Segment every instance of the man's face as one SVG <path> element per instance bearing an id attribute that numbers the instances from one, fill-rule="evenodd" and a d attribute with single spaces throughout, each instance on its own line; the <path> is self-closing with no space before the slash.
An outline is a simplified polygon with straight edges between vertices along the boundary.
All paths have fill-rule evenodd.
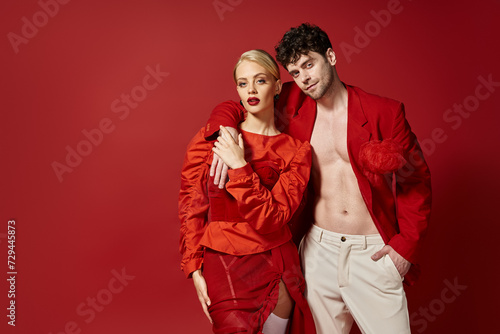
<path id="1" fill-rule="evenodd" d="M 335 55 L 331 49 L 329 49 L 326 54 L 326 59 L 319 53 L 312 51 L 305 55 L 303 55 L 294 63 L 287 64 L 287 70 L 304 93 L 315 100 L 321 99 L 328 91 L 332 86 L 334 78 L 333 69 L 336 60 Z"/>

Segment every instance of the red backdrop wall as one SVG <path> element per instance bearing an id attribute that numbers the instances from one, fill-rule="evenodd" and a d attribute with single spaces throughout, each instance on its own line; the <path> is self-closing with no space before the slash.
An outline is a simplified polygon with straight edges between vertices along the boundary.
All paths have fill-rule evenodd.
<path id="1" fill-rule="evenodd" d="M 272 48 L 288 28 L 309 20 L 330 33 L 338 59 L 337 67 L 342 80 L 371 92 L 405 101 L 408 119 L 423 145 L 433 175 L 434 209 L 422 262 L 423 274 L 417 285 L 407 290 L 414 333 L 490 333 L 500 292 L 494 281 L 496 275 L 498 223 L 498 110 L 500 94 L 498 1 L 375 0 L 371 1 L 253 1 L 239 0 L 161 1 L 157 0 L 115 1 L 26 0 L 1 2 L 1 120 L 0 285 L 1 333 L 208 333 L 211 329 L 200 308 L 192 285 L 179 270 L 177 200 L 180 170 L 186 145 L 218 101 L 237 98 L 230 72 L 238 55 L 251 48 L 262 48 L 274 53 Z M 8 220 L 15 220 L 15 268 L 8 268 Z M 15 327 L 9 325 L 10 302 L 15 301 Z M 14 288 L 6 279 L 15 276 Z"/>

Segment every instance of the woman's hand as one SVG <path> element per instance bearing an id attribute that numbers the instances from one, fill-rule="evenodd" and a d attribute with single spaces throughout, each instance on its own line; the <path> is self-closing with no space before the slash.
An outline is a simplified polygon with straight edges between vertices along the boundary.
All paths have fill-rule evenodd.
<path id="1" fill-rule="evenodd" d="M 208 296 L 207 287 L 206 282 L 201 272 L 201 270 L 197 270 L 193 272 L 192 277 L 195 288 L 197 292 L 198 298 L 202 306 L 204 312 L 208 319 L 209 319 L 210 323 L 214 323 L 213 322 L 208 311 L 208 306 L 210 306 L 211 302 Z"/>
<path id="2" fill-rule="evenodd" d="M 241 133 L 238 136 L 238 143 L 235 142 L 229 132 L 225 127 L 221 126 L 220 129 L 220 135 L 214 145 L 213 150 L 230 168 L 234 169 L 239 168 L 245 166 L 247 162 L 244 158 L 244 145 Z"/>

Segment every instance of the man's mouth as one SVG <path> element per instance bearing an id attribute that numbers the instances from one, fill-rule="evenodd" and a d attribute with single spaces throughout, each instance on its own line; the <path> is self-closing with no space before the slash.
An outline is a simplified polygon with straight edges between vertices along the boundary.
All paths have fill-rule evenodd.
<path id="1" fill-rule="evenodd" d="M 311 88 L 315 87 L 317 83 L 313 84 L 307 87 L 306 90 L 310 90 Z"/>

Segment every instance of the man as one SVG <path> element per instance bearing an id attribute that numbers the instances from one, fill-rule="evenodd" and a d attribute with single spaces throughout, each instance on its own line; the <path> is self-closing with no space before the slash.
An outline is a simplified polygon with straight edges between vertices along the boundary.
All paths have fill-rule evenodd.
<path id="1" fill-rule="evenodd" d="M 354 319 L 363 333 L 410 333 L 407 303 L 402 281 L 412 284 L 418 275 L 417 258 L 430 215 L 431 194 L 430 173 L 417 140 L 406 120 L 403 103 L 371 94 L 341 82 L 336 71 L 336 57 L 326 33 L 316 26 L 303 24 L 286 33 L 276 48 L 277 59 L 291 75 L 296 83 L 284 84 L 281 96 L 276 106 L 278 119 L 284 132 L 302 140 L 309 140 L 313 149 L 312 189 L 308 200 L 312 207 L 312 215 L 308 219 L 313 224 L 302 241 L 300 252 L 307 288 L 307 299 L 314 317 L 318 333 L 349 333 Z M 233 102 L 226 102 L 215 108 L 206 127 L 207 133 L 212 133 L 222 125 L 236 128 L 242 117 L 242 108 Z M 226 177 L 222 175 L 221 187 Z"/>

